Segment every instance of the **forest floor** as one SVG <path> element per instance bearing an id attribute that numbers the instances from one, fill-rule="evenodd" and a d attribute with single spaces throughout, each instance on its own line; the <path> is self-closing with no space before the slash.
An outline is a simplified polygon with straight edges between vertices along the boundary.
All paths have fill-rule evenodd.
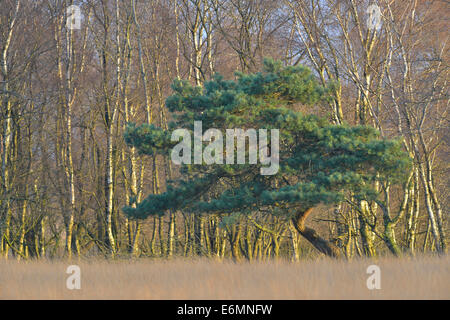
<path id="1" fill-rule="evenodd" d="M 182 259 L 164 260 L 141 259 L 133 261 L 64 261 L 28 261 L 0 260 L 0 299 L 450 299 L 450 255 L 443 257 L 391 258 L 340 260 L 332 260 L 325 258 L 306 260 L 296 263 L 284 261 L 253 262 L 235 263 L 231 261 L 191 260 Z M 81 289 L 69 290 L 66 285 L 67 280 L 71 275 L 66 273 L 68 265 L 78 265 L 80 269 Z M 380 267 L 381 289 L 368 290 L 367 279 L 372 275 L 367 273 L 367 268 L 374 264 Z"/>

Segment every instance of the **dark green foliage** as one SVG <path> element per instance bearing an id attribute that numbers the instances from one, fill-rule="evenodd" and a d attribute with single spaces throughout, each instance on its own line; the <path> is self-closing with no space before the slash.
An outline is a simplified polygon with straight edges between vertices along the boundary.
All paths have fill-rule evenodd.
<path id="1" fill-rule="evenodd" d="M 170 133 L 162 130 L 160 127 L 156 127 L 151 124 L 144 124 L 138 127 L 135 126 L 135 124 L 129 124 L 126 130 L 125 135 L 125 140 L 127 144 L 135 146 L 139 151 L 141 153 L 149 155 L 153 155 L 159 151 L 166 150 L 176 143 L 170 142 Z"/>
<path id="2" fill-rule="evenodd" d="M 378 196 L 372 187 L 374 181 L 381 180 L 396 183 L 404 181 L 410 162 L 399 141 L 382 139 L 374 128 L 362 126 L 334 125 L 323 118 L 294 111 L 293 104 L 313 105 L 327 98 L 328 88 L 321 87 L 306 67 L 285 67 L 279 62 L 267 59 L 263 73 L 249 74 L 236 73 L 237 81 L 225 80 L 218 74 L 212 80 L 205 83 L 204 88 L 194 87 L 185 81 L 175 81 L 173 85 L 174 94 L 166 100 L 167 107 L 173 113 L 175 119 L 167 133 L 153 126 L 144 125 L 139 127 L 130 124 L 126 133 L 126 141 L 146 154 L 162 153 L 167 154 L 175 143 L 170 141 L 171 130 L 175 128 L 193 129 L 194 120 L 202 120 L 204 131 L 209 128 L 225 129 L 230 128 L 280 129 L 280 168 L 277 174 L 270 176 L 260 176 L 259 165 L 186 165 L 181 169 L 185 180 L 174 181 L 164 194 L 150 196 L 134 208 L 126 207 L 123 211 L 131 217 L 142 219 L 154 214 L 162 214 L 169 209 L 182 209 L 187 211 L 225 213 L 238 212 L 245 213 L 266 209 L 272 211 L 288 213 L 291 208 L 309 208 L 322 203 L 328 204 L 341 201 L 349 191 L 357 198 L 370 200 Z"/>

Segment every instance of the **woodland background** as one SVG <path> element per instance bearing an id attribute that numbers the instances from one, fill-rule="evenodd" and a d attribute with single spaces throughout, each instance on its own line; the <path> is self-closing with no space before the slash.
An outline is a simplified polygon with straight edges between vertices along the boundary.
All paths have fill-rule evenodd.
<path id="1" fill-rule="evenodd" d="M 323 207 L 313 223 L 324 237 L 338 245 L 347 257 L 381 255 L 388 251 L 383 239 L 386 228 L 394 229 L 395 241 L 404 253 L 446 251 L 448 238 L 449 176 L 448 58 L 449 2 L 433 0 L 376 1 L 383 14 L 381 29 L 376 31 L 367 29 L 367 9 L 372 2 L 363 0 L 122 0 L 95 0 L 79 1 L 57 0 L 0 0 L 0 128 L 1 179 L 0 184 L 0 253 L 2 257 L 35 258 L 110 256 L 160 257 L 181 256 L 231 257 L 237 260 L 264 260 L 278 257 L 296 261 L 317 253 L 298 234 L 287 218 L 261 213 L 254 216 L 202 215 L 180 211 L 140 221 L 126 219 L 121 208 L 149 194 L 164 192 L 167 181 L 179 174 L 168 158 L 143 156 L 125 144 L 123 134 L 128 122 L 149 123 L 165 128 L 170 120 L 164 101 L 172 92 L 170 86 L 174 78 L 186 79 L 199 86 L 216 72 L 233 79 L 235 71 L 258 72 L 266 56 L 291 65 L 303 64 L 311 68 L 322 84 L 334 83 L 333 99 L 304 111 L 328 117 L 331 122 L 370 125 L 378 129 L 383 137 L 400 137 L 414 162 L 407 185 L 380 191 L 388 202 L 387 211 L 372 203 L 341 203 L 333 207 Z M 83 15 L 80 31 L 66 28 L 66 7 L 78 4 Z"/>

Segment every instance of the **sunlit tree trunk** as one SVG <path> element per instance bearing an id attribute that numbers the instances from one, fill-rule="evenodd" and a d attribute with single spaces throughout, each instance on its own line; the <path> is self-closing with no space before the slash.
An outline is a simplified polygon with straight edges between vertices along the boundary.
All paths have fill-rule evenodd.
<path id="1" fill-rule="evenodd" d="M 11 17 L 8 22 L 6 37 L 2 43 L 1 62 L 2 82 L 3 96 L 2 107 L 5 111 L 5 118 L 3 127 L 2 164 L 2 194 L 1 192 L 2 199 L 0 203 L 0 214 L 4 215 L 4 217 L 0 216 L 0 221 L 4 220 L 4 228 L 0 235 L 1 249 L 4 256 L 7 260 L 9 251 L 7 241 L 9 241 L 10 232 L 11 210 L 10 198 L 11 194 L 10 183 L 10 166 L 9 161 L 12 137 L 12 107 L 9 94 L 10 88 L 9 84 L 10 78 L 8 64 L 9 50 L 21 4 L 20 0 L 15 1 L 15 7 Z"/>

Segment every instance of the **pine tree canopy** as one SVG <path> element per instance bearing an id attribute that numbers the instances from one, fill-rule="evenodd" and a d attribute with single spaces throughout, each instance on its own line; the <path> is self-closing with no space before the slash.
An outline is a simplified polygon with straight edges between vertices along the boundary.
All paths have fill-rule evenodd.
<path id="1" fill-rule="evenodd" d="M 216 75 L 202 87 L 194 87 L 187 81 L 176 80 L 173 85 L 174 94 L 165 101 L 173 119 L 167 131 L 152 125 L 129 125 L 125 134 L 127 144 L 134 146 L 144 155 L 170 155 L 171 150 L 178 142 L 171 141 L 171 132 L 178 128 L 184 128 L 193 133 L 194 121 L 202 121 L 204 132 L 209 128 L 216 128 L 224 133 L 227 128 L 257 129 L 279 129 L 279 171 L 273 175 L 260 175 L 260 169 L 263 164 L 205 164 L 183 164 L 180 169 L 182 178 L 170 182 L 165 193 L 152 194 L 134 207 L 127 206 L 122 210 L 131 218 L 144 219 L 150 215 L 162 215 L 168 210 L 181 210 L 199 213 L 252 213 L 260 211 L 289 215 L 292 210 L 306 210 L 321 204 L 330 204 L 342 201 L 348 194 L 357 199 L 373 200 L 378 196 L 373 186 L 376 181 L 404 182 L 410 165 L 410 158 L 402 149 L 401 141 L 382 138 L 376 129 L 366 126 L 335 125 L 325 118 L 296 111 L 299 105 L 312 107 L 327 100 L 333 87 L 323 88 L 305 66 L 283 66 L 281 62 L 265 59 L 263 71 L 255 74 L 236 73 L 236 80 L 225 80 L 221 75 Z M 203 142 L 204 147 L 211 142 Z"/>

